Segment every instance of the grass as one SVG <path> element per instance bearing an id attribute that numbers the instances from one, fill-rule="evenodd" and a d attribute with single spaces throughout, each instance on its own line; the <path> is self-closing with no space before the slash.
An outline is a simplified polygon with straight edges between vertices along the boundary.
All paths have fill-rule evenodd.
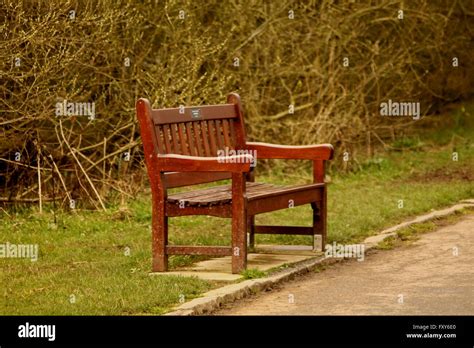
<path id="1" fill-rule="evenodd" d="M 472 208 L 465 208 L 450 215 L 433 219 L 427 222 L 415 224 L 397 231 L 396 236 L 390 237 L 385 239 L 376 246 L 376 249 L 381 250 L 390 250 L 403 245 L 409 245 L 416 241 L 422 237 L 419 235 L 434 231 L 440 227 L 456 223 L 464 216 L 467 214 L 472 214 L 474 211 Z"/>
<path id="2" fill-rule="evenodd" d="M 257 269 L 246 269 L 240 274 L 242 275 L 244 279 L 252 279 L 265 277 L 267 274 L 268 273 Z"/>
<path id="3" fill-rule="evenodd" d="M 38 261 L 0 258 L 1 287 L 0 292 L 0 314 L 15 315 L 151 315 L 162 314 L 181 301 L 192 298 L 220 284 L 197 279 L 166 275 L 149 276 L 151 248 L 150 241 L 150 196 L 143 194 L 132 201 L 125 207 L 112 207 L 106 212 L 80 210 L 75 214 L 47 210 L 41 215 L 33 208 L 21 210 L 0 210 L 0 243 L 38 244 L 40 252 Z M 361 164 L 357 170 L 346 174 L 331 173 L 332 181 L 329 187 L 329 242 L 349 243 L 358 242 L 382 229 L 415 215 L 451 204 L 462 199 L 474 197 L 474 186 L 471 172 L 474 167 L 474 144 L 469 139 L 474 139 L 474 129 L 458 122 L 455 129 L 445 130 L 428 137 L 398 142 L 396 151 L 384 152 Z M 178 244 L 230 245 L 230 220 L 202 216 L 170 219 L 170 242 Z M 257 224 L 310 225 L 311 211 L 309 205 L 257 216 Z M 304 182 L 311 179 L 307 170 L 284 171 L 277 166 L 275 172 L 259 177 L 262 181 L 284 183 Z M 273 236 L 257 235 L 257 243 L 294 244 L 312 244 L 308 236 Z M 191 256 L 170 257 L 171 268 L 187 265 L 199 259 Z M 255 269 L 244 272 L 246 278 L 262 277 Z M 459 161 L 452 161 L 453 148 L 458 152 Z"/>

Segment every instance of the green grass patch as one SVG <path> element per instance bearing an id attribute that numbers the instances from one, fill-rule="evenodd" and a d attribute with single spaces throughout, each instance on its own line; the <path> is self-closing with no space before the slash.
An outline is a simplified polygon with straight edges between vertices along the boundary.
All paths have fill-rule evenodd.
<path id="1" fill-rule="evenodd" d="M 43 214 L 38 214 L 35 208 L 0 211 L 0 243 L 39 244 L 39 259 L 35 263 L 29 260 L 0 258 L 0 270 L 2 285 L 0 289 L 0 315 L 149 315 L 162 314 L 181 301 L 191 299 L 219 284 L 198 279 L 164 275 L 150 276 L 151 260 L 150 224 L 151 218 L 150 194 L 143 194 L 121 207 L 111 206 L 107 212 L 78 210 L 75 214 L 58 211 L 54 214 L 48 205 Z M 474 182 L 471 178 L 474 166 L 474 130 L 465 128 L 464 120 L 457 120 L 462 129 L 450 138 L 445 134 L 412 142 L 405 139 L 397 144 L 402 150 L 376 154 L 374 158 L 362 163 L 356 170 L 343 174 L 332 172 L 328 198 L 328 242 L 349 243 L 360 242 L 366 237 L 415 215 L 452 204 L 462 199 L 474 197 Z M 202 216 L 170 219 L 169 236 L 171 244 L 216 245 L 230 245 L 231 220 Z M 257 224 L 293 225 L 310 226 L 312 219 L 310 206 L 302 206 L 257 216 Z M 273 173 L 257 176 L 259 181 L 292 184 L 310 182 L 311 176 L 308 166 L 289 170 L 277 165 Z M 256 235 L 257 243 L 282 244 L 311 244 L 311 238 L 306 236 Z M 170 268 L 186 266 L 203 258 L 194 256 L 175 256 L 170 258 Z M 264 276 L 255 270 L 247 270 L 243 275 L 247 279 Z M 458 154 L 458 161 L 452 161 L 453 148 Z"/>
<path id="2" fill-rule="evenodd" d="M 249 279 L 262 278 L 266 276 L 267 274 L 268 273 L 257 269 L 247 269 L 242 272 L 241 273 L 244 279 Z"/>
<path id="3" fill-rule="evenodd" d="M 386 238 L 376 246 L 376 249 L 381 250 L 390 250 L 396 247 L 409 245 L 420 238 L 422 234 L 434 231 L 440 227 L 456 223 L 465 215 L 474 213 L 473 209 L 466 208 L 444 217 L 436 218 L 430 221 L 422 223 L 418 223 L 407 227 L 397 231 L 396 236 Z"/>

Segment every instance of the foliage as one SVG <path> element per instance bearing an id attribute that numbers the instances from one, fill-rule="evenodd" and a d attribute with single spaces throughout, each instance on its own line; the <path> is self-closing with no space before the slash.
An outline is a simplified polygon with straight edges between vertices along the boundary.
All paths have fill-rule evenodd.
<path id="1" fill-rule="evenodd" d="M 413 120 L 406 118 L 384 118 L 379 116 L 379 103 L 388 99 L 420 102 L 423 114 L 432 113 L 445 103 L 469 96 L 472 89 L 473 67 L 468 64 L 474 52 L 472 38 L 474 9 L 470 1 L 422 0 L 414 2 L 398 0 L 343 2 L 329 0 L 317 1 L 217 1 L 125 1 L 91 0 L 47 1 L 7 0 L 0 3 L 0 17 L 5 19 L 0 27 L 0 110 L 0 197 L 10 201 L 36 201 L 39 181 L 42 185 L 44 200 L 60 199 L 65 208 L 73 198 L 82 206 L 102 207 L 116 193 L 124 199 L 133 197 L 146 180 L 134 104 L 138 97 L 147 97 L 157 107 L 223 102 L 227 93 L 234 91 L 241 93 L 246 113 L 249 140 L 299 144 L 329 142 L 334 144 L 339 153 L 349 150 L 356 159 L 358 147 L 363 146 L 370 156 L 375 145 L 392 140 L 413 127 Z M 96 118 L 55 116 L 55 104 L 62 101 L 95 103 Z M 452 67 L 453 56 L 459 58 L 459 68 Z M 130 161 L 124 161 L 125 152 L 130 152 Z M 294 104 L 294 113 L 289 113 L 289 104 Z M 348 58 L 348 66 L 343 66 L 344 58 Z M 402 8 L 403 19 L 397 18 Z M 18 152 L 22 159 L 15 161 Z"/>

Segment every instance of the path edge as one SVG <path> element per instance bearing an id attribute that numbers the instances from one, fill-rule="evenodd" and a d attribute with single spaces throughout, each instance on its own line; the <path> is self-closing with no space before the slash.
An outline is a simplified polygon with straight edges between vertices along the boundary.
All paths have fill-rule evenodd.
<path id="1" fill-rule="evenodd" d="M 218 309 L 224 304 L 230 303 L 248 296 L 270 289 L 279 284 L 293 279 L 298 276 L 309 272 L 317 266 L 327 265 L 340 262 L 344 259 L 330 257 L 320 256 L 292 264 L 286 269 L 277 272 L 270 276 L 263 278 L 245 280 L 241 282 L 227 285 L 207 292 L 200 297 L 194 299 L 181 305 L 170 312 L 163 314 L 166 316 L 183 316 L 204 315 L 209 314 Z M 430 212 L 393 226 L 367 238 L 361 243 L 365 245 L 365 251 L 369 251 L 386 239 L 395 236 L 397 231 L 415 224 L 426 222 L 434 219 L 451 215 L 467 207 L 474 207 L 474 199 L 465 199 L 450 207 L 443 209 Z"/>

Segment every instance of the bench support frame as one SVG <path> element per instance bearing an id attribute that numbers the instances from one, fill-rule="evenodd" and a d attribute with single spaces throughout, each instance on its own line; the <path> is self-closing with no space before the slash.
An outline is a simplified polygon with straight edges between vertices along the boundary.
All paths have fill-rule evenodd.
<path id="1" fill-rule="evenodd" d="M 321 235 L 323 251 L 327 240 L 327 187 L 324 183 L 325 162 L 333 157 L 333 149 L 330 144 L 303 146 L 291 146 L 246 142 L 242 110 L 239 96 L 233 92 L 227 99 L 228 104 L 200 107 L 200 116 L 208 125 L 196 127 L 192 118 L 197 108 L 185 108 L 185 115 L 189 120 L 178 119 L 181 109 L 152 109 L 148 99 L 139 99 L 136 106 L 145 157 L 152 193 L 152 269 L 155 273 L 168 271 L 168 255 L 187 255 L 192 254 L 203 255 L 232 256 L 232 273 L 240 273 L 247 268 L 247 252 L 255 247 L 255 234 L 266 234 L 312 235 L 316 239 L 315 235 Z M 286 192 L 278 192 L 251 198 L 247 198 L 246 183 L 255 181 L 255 175 L 250 166 L 253 159 L 249 154 L 229 157 L 229 161 L 211 157 L 196 156 L 193 151 L 203 155 L 217 149 L 217 145 L 232 142 L 236 149 L 245 150 L 249 153 L 257 153 L 260 159 L 305 159 L 313 161 L 313 185 L 300 189 L 290 189 Z M 168 244 L 168 217 L 183 216 L 188 215 L 208 215 L 232 219 L 232 239 L 231 246 L 189 246 Z M 179 207 L 168 202 L 167 192 L 168 188 L 184 186 L 227 179 L 232 178 L 232 203 L 206 206 L 193 206 Z M 255 224 L 255 215 L 286 208 L 291 198 L 294 206 L 311 203 L 313 218 L 312 227 L 292 226 L 264 226 Z M 207 131 L 211 141 L 199 143 L 203 139 L 195 139 L 198 149 L 193 149 L 191 135 L 193 131 L 203 137 Z M 175 153 L 169 149 L 181 147 L 192 154 Z M 222 126 L 222 134 L 216 128 L 220 121 Z M 187 135 L 189 139 L 187 144 L 183 140 Z M 211 132 L 218 137 L 212 139 Z M 177 134 L 171 133 L 174 128 Z"/>

